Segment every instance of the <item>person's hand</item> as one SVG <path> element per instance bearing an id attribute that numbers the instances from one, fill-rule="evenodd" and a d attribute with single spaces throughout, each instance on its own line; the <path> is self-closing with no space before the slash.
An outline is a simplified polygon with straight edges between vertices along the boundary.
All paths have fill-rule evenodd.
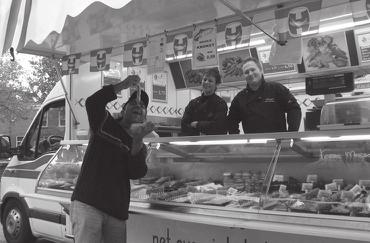
<path id="1" fill-rule="evenodd" d="M 198 123 L 198 121 L 194 121 L 190 123 L 190 125 L 192 128 L 196 128 Z"/>
<path id="2" fill-rule="evenodd" d="M 148 121 L 147 122 L 141 123 L 134 123 L 130 126 L 129 130 L 129 134 L 133 137 L 134 140 L 140 140 L 148 134 L 154 130 L 154 125 L 152 122 Z"/>
<path id="3" fill-rule="evenodd" d="M 142 148 L 144 146 L 142 141 L 143 137 L 154 130 L 154 125 L 152 122 L 148 121 L 149 122 L 139 123 L 135 123 L 131 125 L 128 131 L 128 132 L 133 138 L 131 153 L 132 155 L 136 155 Z"/>
<path id="4" fill-rule="evenodd" d="M 122 81 L 123 85 L 123 89 L 126 89 L 133 86 L 138 86 L 140 82 L 140 77 L 137 75 L 129 75 L 127 78 Z"/>

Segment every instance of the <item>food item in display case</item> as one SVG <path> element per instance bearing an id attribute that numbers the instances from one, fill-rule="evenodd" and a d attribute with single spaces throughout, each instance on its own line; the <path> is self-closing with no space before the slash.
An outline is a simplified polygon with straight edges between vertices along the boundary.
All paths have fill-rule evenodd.
<path id="1" fill-rule="evenodd" d="M 297 201 L 293 203 L 290 207 L 290 211 L 295 212 L 300 212 L 313 213 L 317 213 L 318 211 L 318 206 L 317 202 L 310 201 L 306 201 L 298 200 Z"/>
<path id="2" fill-rule="evenodd" d="M 201 204 L 213 205 L 218 206 L 224 206 L 231 202 L 232 200 L 232 199 L 225 196 L 216 196 L 216 197 L 211 199 L 207 201 L 205 201 Z"/>
<path id="3" fill-rule="evenodd" d="M 358 184 L 345 184 L 343 179 L 334 179 L 329 183 L 326 184 L 315 176 L 311 176 L 311 182 L 301 182 L 293 177 L 281 176 L 276 176 L 271 185 L 268 195 L 261 198 L 263 191 L 256 189 L 261 188 L 260 184 L 264 175 L 259 172 L 247 171 L 249 172 L 226 172 L 221 174 L 222 181 L 215 179 L 211 180 L 193 179 L 176 179 L 171 175 L 153 179 L 151 184 L 142 184 L 141 193 L 145 192 L 147 196 L 141 195 L 136 198 L 182 203 L 201 204 L 249 209 L 260 209 L 278 211 L 286 211 L 325 214 L 366 217 L 370 217 L 370 196 L 367 190 L 368 180 L 364 179 L 360 180 Z M 302 184 L 310 184 L 303 193 L 301 190 Z M 56 187 L 58 182 L 53 181 Z M 150 181 L 147 178 L 144 182 Z"/>
<path id="4" fill-rule="evenodd" d="M 334 206 L 333 204 L 332 208 L 327 212 L 325 212 L 325 214 L 342 215 L 348 215 L 350 214 L 350 210 L 344 205 L 338 204 Z"/>

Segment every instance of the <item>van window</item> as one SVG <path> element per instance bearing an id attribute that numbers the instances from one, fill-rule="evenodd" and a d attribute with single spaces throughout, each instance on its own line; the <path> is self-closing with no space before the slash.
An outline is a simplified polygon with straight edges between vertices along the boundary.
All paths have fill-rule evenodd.
<path id="1" fill-rule="evenodd" d="M 64 100 L 61 100 L 48 105 L 44 107 L 42 111 L 38 113 L 37 117 L 32 124 L 22 143 L 22 154 L 19 159 L 26 160 L 32 160 L 46 153 L 55 152 L 60 146 L 60 141 L 64 139 L 65 130 L 65 126 L 59 126 L 59 113 L 65 111 L 65 104 Z"/>

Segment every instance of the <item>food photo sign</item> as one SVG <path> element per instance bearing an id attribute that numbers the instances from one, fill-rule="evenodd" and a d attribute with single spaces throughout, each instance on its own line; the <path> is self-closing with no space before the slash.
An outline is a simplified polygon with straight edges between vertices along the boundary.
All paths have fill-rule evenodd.
<path id="1" fill-rule="evenodd" d="M 250 50 L 248 49 L 242 49 L 244 50 L 239 50 L 225 53 L 219 54 L 219 70 L 222 78 L 222 82 L 225 83 L 239 81 L 244 80 L 244 77 L 242 67 L 244 64 L 246 59 L 251 56 Z"/>
<path id="2" fill-rule="evenodd" d="M 217 43 L 216 39 L 217 39 L 216 27 L 215 23 L 212 24 L 196 26 L 193 33 L 193 43 L 192 48 L 193 46 L 192 65 L 193 69 L 200 69 L 208 67 L 213 67 L 218 65 L 217 50 Z"/>
<path id="3" fill-rule="evenodd" d="M 307 72 L 326 69 L 339 68 L 350 66 L 350 61 L 348 48 L 346 38 L 344 32 L 337 32 L 339 33 L 326 34 L 326 35 L 304 38 L 303 41 L 303 55 L 305 68 Z"/>
<path id="4" fill-rule="evenodd" d="M 186 89 L 187 88 L 197 88 L 201 87 L 202 83 L 202 81 L 204 74 L 210 69 L 200 69 L 194 70 L 192 66 L 192 63 L 190 59 L 186 60 L 184 60 L 180 61 L 180 65 L 185 82 Z"/>

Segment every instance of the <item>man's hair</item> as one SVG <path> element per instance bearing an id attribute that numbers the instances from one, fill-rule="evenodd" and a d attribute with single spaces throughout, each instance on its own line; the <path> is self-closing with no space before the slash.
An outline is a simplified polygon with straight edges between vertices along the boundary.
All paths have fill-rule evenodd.
<path id="1" fill-rule="evenodd" d="M 213 69 L 209 69 L 205 72 L 204 77 L 207 76 L 211 76 L 215 78 L 216 84 L 220 84 L 221 82 L 221 78 L 220 74 L 218 70 L 218 68 L 211 68 Z"/>
<path id="2" fill-rule="evenodd" d="M 248 57 L 245 61 L 243 65 L 243 66 L 248 62 L 254 62 L 261 71 L 263 71 L 262 65 L 260 61 L 256 58 L 252 57 Z"/>

